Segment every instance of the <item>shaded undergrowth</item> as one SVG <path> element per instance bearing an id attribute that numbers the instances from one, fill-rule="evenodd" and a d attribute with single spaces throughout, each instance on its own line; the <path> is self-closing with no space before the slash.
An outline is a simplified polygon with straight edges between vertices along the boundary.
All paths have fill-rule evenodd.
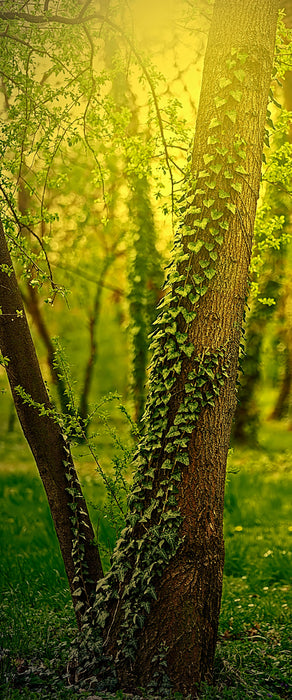
<path id="1" fill-rule="evenodd" d="M 291 553 L 292 524 L 291 515 L 292 487 L 292 451 L 269 453 L 265 450 L 236 450 L 230 456 L 226 491 L 225 520 L 226 559 L 222 607 L 213 686 L 202 686 L 201 698 L 257 698 L 288 699 L 291 695 L 291 599 L 292 560 Z M 19 470 L 20 456 L 11 443 L 8 461 L 0 476 L 0 497 L 1 519 L 0 646 L 1 692 L 6 699 L 59 697 L 74 699 L 81 696 L 77 688 L 68 687 L 66 680 L 67 653 L 75 631 L 75 621 L 63 565 L 43 488 L 27 455 Z M 81 478 L 89 502 L 101 504 L 104 496 L 103 489 L 95 473 L 88 474 L 83 466 Z M 91 515 L 104 548 L 113 546 L 114 533 L 98 508 L 91 508 Z M 122 699 L 121 693 L 114 697 Z"/>

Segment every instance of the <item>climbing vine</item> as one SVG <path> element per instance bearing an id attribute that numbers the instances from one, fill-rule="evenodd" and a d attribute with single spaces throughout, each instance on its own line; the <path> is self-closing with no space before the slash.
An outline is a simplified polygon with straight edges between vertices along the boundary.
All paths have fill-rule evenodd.
<path id="1" fill-rule="evenodd" d="M 135 474 L 134 485 L 129 498 L 129 510 L 125 527 L 120 536 L 113 555 L 111 568 L 105 579 L 98 584 L 93 610 L 95 624 L 84 621 L 83 637 L 78 642 L 78 654 L 82 659 L 82 669 L 87 673 L 93 658 L 104 662 L 104 651 L 114 652 L 115 669 L 124 658 L 131 664 L 135 659 L 139 631 L 143 626 L 156 596 L 156 583 L 182 543 L 180 529 L 182 518 L 178 504 L 179 487 L 183 470 L 189 467 L 189 442 L 199 416 L 206 407 L 213 407 L 228 374 L 227 345 L 196 351 L 193 339 L 198 308 L 215 275 L 221 247 L 233 217 L 240 216 L 239 200 L 243 184 L 248 175 L 245 165 L 246 145 L 240 134 L 232 133 L 230 149 L 221 144 L 227 142 L 231 124 L 234 129 L 246 74 L 245 65 L 248 54 L 234 49 L 226 59 L 225 71 L 220 80 L 214 106 L 216 116 L 211 118 L 208 128 L 208 147 L 203 156 L 203 166 L 195 169 L 191 166 L 185 179 L 183 203 L 181 210 L 183 221 L 175 236 L 173 255 L 164 287 L 165 294 L 159 306 L 159 315 L 154 324 L 151 347 L 153 352 L 148 397 L 144 418 L 145 431 L 134 459 Z M 114 649 L 107 646 L 111 628 L 120 616 L 122 620 Z"/>
<path id="2" fill-rule="evenodd" d="M 145 401 L 148 358 L 148 337 L 153 322 L 156 316 L 156 309 L 160 293 L 163 277 L 160 259 L 156 244 L 156 234 L 155 227 L 149 194 L 149 187 L 146 177 L 140 178 L 134 175 L 130 178 L 130 185 L 131 189 L 129 205 L 129 212 L 131 221 L 129 247 L 128 282 L 128 296 L 130 316 L 130 332 L 132 351 L 131 374 L 131 384 L 134 403 L 135 421 L 139 424 L 144 411 Z"/>

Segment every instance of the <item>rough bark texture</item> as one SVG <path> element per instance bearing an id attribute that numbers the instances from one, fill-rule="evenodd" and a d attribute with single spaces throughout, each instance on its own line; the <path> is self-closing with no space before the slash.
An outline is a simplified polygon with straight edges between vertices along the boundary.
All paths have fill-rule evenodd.
<path id="1" fill-rule="evenodd" d="M 8 266 L 12 273 L 8 275 L 4 268 L 0 268 L 0 348 L 4 357 L 8 358 L 7 373 L 15 405 L 23 431 L 33 453 L 48 499 L 69 583 L 78 622 L 80 621 L 80 614 L 88 607 L 96 582 L 102 575 L 102 568 L 97 549 L 93 543 L 94 536 L 87 509 L 69 449 L 58 424 L 49 415 L 40 415 L 38 410 L 23 401 L 16 390 L 19 386 L 36 402 L 44 405 L 47 410 L 52 409 L 45 387 L 26 318 L 20 293 L 6 242 L 2 225 L 0 221 L 0 266 Z M 78 543 L 84 545 L 84 557 L 78 560 Z M 74 536 L 71 520 L 74 514 L 77 519 Z M 81 596 L 73 595 L 75 591 L 81 587 Z M 71 552 L 75 541 L 75 555 Z M 82 606 L 76 610 L 80 601 Z"/>
<path id="2" fill-rule="evenodd" d="M 189 330 L 189 338 L 193 344 L 196 356 L 203 357 L 206 351 L 213 353 L 224 347 L 226 360 L 229 369 L 227 379 L 213 407 L 208 406 L 201 411 L 188 446 L 190 465 L 183 470 L 177 499 L 183 521 L 179 532 L 184 541 L 156 584 L 156 599 L 138 636 L 138 646 L 135 661 L 122 660 L 116 665 L 122 687 L 145 686 L 158 668 L 157 652 L 164 644 L 168 674 L 176 690 L 194 697 L 200 682 L 211 678 L 216 641 L 221 597 L 224 556 L 224 547 L 222 527 L 225 473 L 232 421 L 236 403 L 235 385 L 242 318 L 247 289 L 248 270 L 252 245 L 253 227 L 260 181 L 262 151 L 266 110 L 273 58 L 278 3 L 274 0 L 264 0 L 257 4 L 250 0 L 216 0 L 214 14 L 207 47 L 193 154 L 193 173 L 197 173 L 205 168 L 204 154 L 208 151 L 208 125 L 218 114 L 214 101 L 219 92 L 219 82 L 227 76 L 226 61 L 234 51 L 248 54 L 244 68 L 248 77 L 243 83 L 239 77 L 232 89 L 240 87 L 242 97 L 236 107 L 236 120 L 224 116 L 224 129 L 219 125 L 217 132 L 222 138 L 221 144 L 227 148 L 223 170 L 215 176 L 216 184 L 212 194 L 218 207 L 222 206 L 218 192 L 227 188 L 223 172 L 228 166 L 228 157 L 239 134 L 246 142 L 245 176 L 239 179 L 242 185 L 242 193 L 233 192 L 232 199 L 236 206 L 236 215 L 229 217 L 229 227 L 216 264 L 216 274 L 196 307 L 197 315 Z M 185 358 L 171 398 L 168 417 L 168 427 L 173 423 L 183 396 L 188 374 L 192 366 L 191 361 Z M 108 650 L 115 655 L 116 646 L 123 615 L 118 603 L 107 638 Z M 158 480 L 166 454 L 162 450 L 153 463 Z M 136 538 L 142 537 L 143 525 L 136 525 Z M 194 273 L 200 271 L 198 258 L 194 258 Z M 197 237 L 202 238 L 205 234 L 200 231 Z M 127 573 L 126 584 L 131 579 Z"/>

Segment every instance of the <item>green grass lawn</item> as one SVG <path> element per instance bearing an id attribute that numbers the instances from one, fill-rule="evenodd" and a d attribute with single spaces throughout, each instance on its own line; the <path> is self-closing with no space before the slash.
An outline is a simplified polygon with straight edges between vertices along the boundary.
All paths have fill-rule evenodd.
<path id="1" fill-rule="evenodd" d="M 202 688 L 202 698 L 258 698 L 287 699 L 291 697 L 291 590 L 292 568 L 291 546 L 292 534 L 292 435 L 282 425 L 266 424 L 260 433 L 261 447 L 256 450 L 235 449 L 230 453 L 226 491 L 225 522 L 226 559 L 221 617 L 215 667 L 215 685 Z M 3 698 L 69 698 L 86 697 L 64 683 L 67 653 L 75 631 L 75 622 L 63 565 L 44 492 L 27 448 L 17 429 L 15 434 L 7 435 L 4 430 L 0 442 L 0 458 L 2 466 L 0 477 L 1 541 L 0 590 L 0 645 L 1 687 Z M 85 493 L 91 503 L 101 505 L 104 493 L 93 467 L 88 468 L 87 459 L 82 457 L 80 471 Z M 101 512 L 91 507 L 92 517 L 96 525 Z M 108 529 L 104 520 L 103 538 L 106 542 Z"/>

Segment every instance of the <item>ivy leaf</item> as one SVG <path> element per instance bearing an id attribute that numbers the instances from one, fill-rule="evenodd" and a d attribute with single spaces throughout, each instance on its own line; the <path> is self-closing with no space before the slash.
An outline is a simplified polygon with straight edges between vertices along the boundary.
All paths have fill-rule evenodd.
<path id="1" fill-rule="evenodd" d="M 224 220 L 224 221 L 219 222 L 220 229 L 221 228 L 225 230 L 228 230 L 229 229 L 229 225 L 227 221 Z"/>
<path id="2" fill-rule="evenodd" d="M 222 163 L 217 163 L 213 165 L 212 166 L 211 164 L 209 169 L 216 174 L 219 174 L 222 168 Z"/>
<path id="3" fill-rule="evenodd" d="M 210 189 L 212 190 L 215 189 L 216 185 L 216 181 L 208 181 L 207 183 L 206 181 L 206 186 Z"/>
<path id="4" fill-rule="evenodd" d="M 204 218 L 201 220 L 197 220 L 194 222 L 194 226 L 203 230 L 204 230 L 209 222 L 209 220 L 208 218 Z"/>
<path id="5" fill-rule="evenodd" d="M 226 60 L 226 64 L 229 70 L 231 70 L 231 68 L 232 68 L 236 65 L 236 61 L 234 59 L 230 58 L 229 58 Z"/>
<path id="6" fill-rule="evenodd" d="M 203 200 L 203 204 L 208 208 L 210 207 L 214 204 L 215 200 L 210 198 L 209 199 L 205 199 Z"/>
<path id="7" fill-rule="evenodd" d="M 205 272 L 205 276 L 209 279 L 207 280 L 211 280 L 214 276 L 216 274 L 216 270 L 211 268 L 209 269 L 207 269 L 203 272 Z"/>
<path id="8" fill-rule="evenodd" d="M 223 89 L 229 85 L 230 85 L 232 81 L 228 78 L 224 77 L 219 80 L 219 86 L 222 90 Z"/>
<path id="9" fill-rule="evenodd" d="M 212 220 L 217 220 L 223 216 L 223 213 L 215 209 L 212 209 L 211 212 L 211 216 Z"/>
<path id="10" fill-rule="evenodd" d="M 221 147 L 216 147 L 216 152 L 220 155 L 224 157 L 228 151 L 228 148 L 223 146 L 219 146 Z"/>
<path id="11" fill-rule="evenodd" d="M 224 239 L 223 236 L 224 235 L 219 234 L 216 236 L 215 237 L 216 242 L 220 245 L 222 244 Z"/>
<path id="12" fill-rule="evenodd" d="M 194 348 L 192 344 L 190 344 L 182 346 L 182 349 L 183 351 L 187 356 L 189 358 L 191 357 L 194 351 Z"/>
<path id="13" fill-rule="evenodd" d="M 226 104 L 227 100 L 228 99 L 218 96 L 216 96 L 214 100 L 216 108 L 219 108 L 225 104 Z"/>
<path id="14" fill-rule="evenodd" d="M 215 117 L 213 118 L 212 118 L 209 125 L 209 129 L 218 128 L 216 127 L 220 126 L 220 121 Z"/>
<path id="15" fill-rule="evenodd" d="M 206 368 L 205 371 L 208 376 L 213 380 L 214 380 L 214 376 L 215 376 L 213 371 L 209 368 Z"/>
<path id="16" fill-rule="evenodd" d="M 211 162 L 214 160 L 214 155 L 209 154 L 205 154 L 204 153 L 203 158 L 205 165 L 209 165 L 207 164 Z"/>
<path id="17" fill-rule="evenodd" d="M 200 263 L 201 268 L 203 268 L 203 269 L 209 266 L 209 260 L 205 260 L 201 259 L 203 260 L 199 260 L 199 265 Z"/>
<path id="18" fill-rule="evenodd" d="M 234 215 L 236 212 L 236 207 L 232 202 L 228 202 L 225 204 L 226 208 L 228 208 Z"/>
<path id="19" fill-rule="evenodd" d="M 200 292 L 200 296 L 204 296 L 208 289 L 208 286 L 204 285 L 202 287 L 201 285 Z M 205 273 L 206 275 L 206 270 Z"/>
<path id="20" fill-rule="evenodd" d="M 237 165 L 235 168 L 235 171 L 240 174 L 245 175 L 247 175 L 247 172 L 245 168 L 241 165 Z"/>
<path id="21" fill-rule="evenodd" d="M 200 284 L 202 282 L 204 278 L 201 276 L 197 274 L 195 274 L 193 275 L 193 279 L 195 283 L 196 284 Z"/>
<path id="22" fill-rule="evenodd" d="M 242 92 L 239 90 L 234 90 L 230 91 L 230 94 L 234 99 L 236 101 L 239 103 L 240 103 L 242 96 Z"/>
<path id="23" fill-rule="evenodd" d="M 182 453 L 178 455 L 177 460 L 178 461 L 184 465 L 188 466 L 189 464 L 189 457 L 187 453 Z"/>
<path id="24" fill-rule="evenodd" d="M 184 416 L 179 413 L 177 413 L 174 419 L 174 425 L 181 425 L 183 424 L 185 420 Z M 166 461 L 169 462 L 169 460 Z"/>
<path id="25" fill-rule="evenodd" d="M 210 258 L 214 261 L 216 261 L 218 256 L 218 253 L 215 251 L 210 251 Z"/>
<path id="26" fill-rule="evenodd" d="M 183 287 L 180 287 L 176 289 L 176 293 L 180 296 L 184 298 L 187 297 L 188 294 L 191 290 L 193 285 L 187 284 Z"/>
<path id="27" fill-rule="evenodd" d="M 198 240 L 195 242 L 190 241 L 188 244 L 188 248 L 191 252 L 198 253 L 201 249 L 204 244 L 204 242 L 200 240 Z"/>
<path id="28" fill-rule="evenodd" d="M 187 333 L 182 333 L 178 332 L 176 335 L 177 342 L 180 344 L 185 343 L 185 342 L 187 339 Z"/>
<path id="29" fill-rule="evenodd" d="M 239 82 L 243 83 L 245 76 L 245 71 L 242 69 L 241 69 L 234 70 L 234 72 L 235 77 L 239 80 Z"/>
<path id="30" fill-rule="evenodd" d="M 198 299 L 199 301 L 199 296 L 197 293 L 196 295 L 192 293 L 189 294 L 189 299 L 193 305 L 194 304 L 197 303 Z"/>
<path id="31" fill-rule="evenodd" d="M 210 135 L 208 138 L 207 143 L 209 145 L 214 145 L 219 142 L 219 139 L 215 136 L 214 135 Z"/>
<path id="32" fill-rule="evenodd" d="M 162 468 L 163 469 L 171 469 L 172 467 L 172 461 L 171 463 L 170 459 L 166 459 L 164 463 L 163 461 Z"/>
<path id="33" fill-rule="evenodd" d="M 227 179 L 232 179 L 233 177 L 232 171 L 231 173 L 229 170 L 225 170 L 224 173 L 224 177 Z"/>
<path id="34" fill-rule="evenodd" d="M 173 322 L 173 323 L 165 328 L 165 333 L 174 334 L 176 333 L 177 327 L 175 322 Z"/>
<path id="35" fill-rule="evenodd" d="M 214 243 L 212 242 L 205 242 L 204 244 L 205 248 L 209 251 L 212 251 L 214 247 Z"/>
<path id="36" fill-rule="evenodd" d="M 198 178 L 204 178 L 209 176 L 209 172 L 206 170 L 200 170 L 198 174 Z"/>
<path id="37" fill-rule="evenodd" d="M 225 113 L 225 114 L 230 120 L 233 124 L 235 124 L 237 116 L 237 114 L 235 110 L 227 110 Z"/>
<path id="38" fill-rule="evenodd" d="M 186 383 L 185 385 L 185 389 L 186 393 L 188 393 L 192 392 L 194 387 L 193 388 L 193 384 L 189 383 Z"/>
<path id="39" fill-rule="evenodd" d="M 193 321 L 196 317 L 196 312 L 190 312 L 186 309 L 184 308 L 182 311 L 183 316 L 186 322 L 189 323 Z"/>
<path id="40" fill-rule="evenodd" d="M 234 181 L 234 182 L 231 183 L 231 187 L 239 193 L 243 192 L 242 191 L 242 183 Z"/>
<path id="41" fill-rule="evenodd" d="M 229 193 L 225 191 L 220 189 L 218 192 L 218 194 L 219 198 L 223 199 L 225 198 L 229 198 L 230 196 L 230 194 Z"/>

